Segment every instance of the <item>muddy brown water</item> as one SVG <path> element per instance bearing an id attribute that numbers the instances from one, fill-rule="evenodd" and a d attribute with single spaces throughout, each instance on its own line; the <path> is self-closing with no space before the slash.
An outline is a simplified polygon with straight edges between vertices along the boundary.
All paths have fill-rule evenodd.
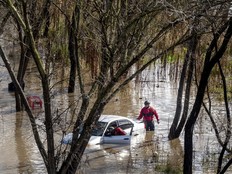
<path id="1" fill-rule="evenodd" d="M 175 110 L 177 90 L 176 86 L 168 82 L 144 82 L 138 83 L 132 82 L 129 86 L 117 95 L 107 106 L 104 111 L 104 114 L 122 115 L 134 119 L 138 116 L 140 109 L 143 105 L 144 100 L 151 100 L 151 105 L 155 107 L 160 117 L 160 124 L 156 125 L 155 132 L 148 132 L 137 137 L 136 142 L 130 145 L 99 145 L 88 147 L 85 152 L 80 168 L 77 173 L 129 173 L 164 173 L 164 171 L 171 168 L 177 170 L 183 167 L 183 134 L 179 140 L 169 141 L 167 137 L 169 128 L 174 115 Z M 46 172 L 43 162 L 35 143 L 31 131 L 31 127 L 27 116 L 24 112 L 15 113 L 14 93 L 8 92 L 7 86 L 11 81 L 5 68 L 1 65 L 0 74 L 0 155 L 0 174 L 19 174 L 27 173 L 34 174 Z M 209 140 L 209 134 L 206 134 L 208 138 L 203 137 L 199 134 L 196 139 L 194 158 L 194 173 L 211 173 L 211 166 L 204 166 L 202 161 L 205 153 L 204 151 Z M 34 77 L 27 79 L 25 91 L 28 91 L 29 94 L 36 94 L 40 95 L 40 88 L 37 84 L 39 79 Z M 53 100 L 54 103 L 61 106 L 68 102 L 76 97 L 70 96 L 65 92 L 61 92 L 54 95 Z M 29 75 L 34 72 L 31 67 Z M 58 136 L 57 141 L 60 141 Z M 2 59 L 0 63 L 2 65 Z"/>

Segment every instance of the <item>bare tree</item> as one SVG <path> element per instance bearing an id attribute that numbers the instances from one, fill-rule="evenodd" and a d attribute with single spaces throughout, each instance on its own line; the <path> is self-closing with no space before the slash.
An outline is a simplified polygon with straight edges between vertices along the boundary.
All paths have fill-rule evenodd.
<path id="1" fill-rule="evenodd" d="M 160 41 L 160 38 L 171 29 L 173 25 L 177 25 L 180 21 L 177 21 L 172 24 L 168 23 L 151 37 L 150 38 L 144 37 L 144 35 L 148 28 L 162 9 L 162 6 L 156 6 L 152 1 L 144 4 L 127 4 L 127 2 L 122 2 L 118 1 L 112 2 L 106 1 L 99 3 L 88 3 L 88 6 L 82 7 L 87 9 L 83 15 L 88 23 L 88 27 L 83 34 L 89 37 L 89 33 L 92 37 L 92 43 L 95 43 L 100 56 L 99 66 L 96 78 L 93 79 L 92 85 L 90 90 L 86 91 L 84 79 L 82 75 L 83 69 L 81 69 L 81 60 L 77 61 L 78 67 L 78 81 L 82 97 L 82 105 L 76 122 L 73 131 L 73 139 L 71 147 L 71 152 L 61 167 L 60 173 L 68 171 L 72 173 L 76 170 L 84 151 L 82 146 L 86 146 L 90 137 L 90 133 L 91 128 L 98 119 L 105 106 L 114 95 L 127 84 L 139 73 L 147 67 L 154 61 L 162 56 L 165 52 L 174 48 L 178 44 L 182 43 L 187 38 L 181 38 L 179 41 L 167 46 L 166 50 L 162 51 L 150 59 L 137 71 L 133 73 L 125 79 L 123 78 L 134 64 L 140 60 L 155 43 Z M 79 126 L 83 121 L 85 117 L 83 132 L 78 139 Z M 145 10 L 140 12 L 134 11 L 135 7 L 140 7 L 141 5 Z M 94 101 L 92 106 L 90 100 Z M 94 11 L 93 15 L 90 11 Z M 88 113 L 88 108 L 90 109 Z"/>
<path id="2" fill-rule="evenodd" d="M 213 68 L 219 59 L 220 60 L 222 58 L 225 51 L 228 43 L 231 37 L 230 28 L 230 20 L 228 20 L 228 10 L 230 6 L 228 2 L 224 1 L 216 1 L 209 4 L 205 1 L 200 8 L 202 12 L 200 15 L 196 15 L 195 22 L 197 21 L 197 25 L 191 25 L 194 32 L 193 37 L 195 34 L 200 35 L 205 34 L 209 36 L 210 35 L 206 33 L 212 33 L 214 39 L 212 39 L 211 44 L 208 48 L 205 60 L 204 66 L 202 67 L 202 71 L 198 68 L 197 72 L 201 72 L 201 79 L 196 98 L 191 112 L 189 116 L 187 117 L 188 113 L 189 91 L 191 83 L 191 79 L 193 68 L 193 62 L 189 61 L 189 65 L 186 60 L 183 67 L 183 68 L 179 85 L 177 102 L 177 106 L 175 115 L 170 131 L 169 135 L 169 139 L 178 138 L 185 123 L 187 118 L 188 120 L 185 127 L 185 138 L 184 142 L 185 146 L 184 165 L 184 173 L 192 173 L 192 158 L 193 142 L 192 142 L 194 126 L 200 110 L 204 95 L 204 92 L 208 82 L 208 79 Z M 188 80 L 186 82 L 186 87 L 184 100 L 185 104 L 182 111 L 182 99 L 185 75 L 187 65 L 192 68 L 189 68 L 188 76 Z M 190 44 L 188 48 L 187 57 L 191 52 L 194 56 L 196 52 L 200 52 L 196 46 L 196 39 L 194 44 Z M 226 144 L 222 143 L 224 148 L 220 156 L 219 163 L 219 167 L 222 160 L 224 152 L 226 148 Z M 224 39 L 223 44 L 222 41 L 223 33 L 227 30 L 227 33 Z M 220 31 L 215 28 L 220 28 L 221 24 L 225 24 Z M 181 112 L 183 111 L 182 117 L 180 117 Z M 195 55 L 192 60 L 195 61 Z M 202 20 L 202 18 L 206 18 L 206 20 Z M 213 31 L 208 30 L 213 28 Z M 227 165 L 224 169 L 229 167 Z M 198 26 L 195 29 L 194 26 Z M 229 140 L 225 140 L 226 143 Z M 206 11 L 204 10 L 208 7 Z"/>
<path id="3" fill-rule="evenodd" d="M 212 124 L 212 126 L 215 132 L 216 137 L 218 142 L 222 148 L 221 152 L 218 158 L 218 162 L 217 173 L 225 173 L 230 165 L 231 165 L 231 158 L 229 161 L 225 162 L 224 162 L 225 156 L 225 152 L 231 153 L 230 145 L 231 131 L 231 119 L 229 106 L 228 99 L 228 92 L 227 88 L 226 79 L 220 62 L 218 62 L 219 71 L 221 76 L 222 81 L 223 95 L 225 106 L 226 114 L 225 112 L 226 118 L 226 119 L 222 116 L 220 116 L 223 120 L 221 121 L 215 121 L 214 117 L 211 111 L 212 110 L 211 101 L 211 97 L 209 92 L 209 88 L 211 87 L 207 87 L 208 108 L 204 101 L 203 104 L 204 108 L 208 115 Z M 226 121 L 226 125 L 224 125 L 224 121 L 225 119 Z M 222 167 L 223 163 L 224 163 L 225 163 L 224 167 Z M 224 133 L 224 134 L 221 133 L 225 132 Z M 224 137 L 224 142 L 223 140 Z"/>
<path id="4" fill-rule="evenodd" d="M 49 13 L 49 9 L 51 4 L 51 0 L 46 0 L 43 2 L 34 1 L 34 0 L 27 3 L 28 12 L 29 11 L 33 11 L 33 13 L 29 13 L 28 17 L 30 21 L 32 27 L 32 31 L 34 38 L 36 41 L 40 38 L 41 34 L 39 32 L 43 29 L 44 25 L 46 29 L 43 30 L 45 30 L 48 28 L 50 16 Z M 26 35 L 24 35 L 24 34 L 18 20 L 14 18 L 16 16 L 12 15 L 11 11 L 7 11 L 5 16 L 2 22 L 2 29 L 0 33 L 3 33 L 3 28 L 10 16 L 12 16 L 15 21 L 17 30 L 18 31 L 20 48 L 21 48 L 20 61 L 17 73 L 17 78 L 20 83 L 21 86 L 24 87 L 24 78 L 28 63 L 31 56 L 31 53 L 28 47 L 27 48 L 28 43 L 28 39 Z M 19 94 L 17 90 L 15 91 L 16 105 L 16 111 L 20 111 L 23 110 L 23 106 L 22 101 Z M 21 5 L 17 2 L 15 2 L 15 6 Z M 6 3 L 7 2 L 3 1 L 2 2 L 5 7 Z M 41 2 L 41 9 L 39 6 Z"/>
<path id="5" fill-rule="evenodd" d="M 189 41 L 189 55 L 185 58 L 190 58 L 189 63 L 188 74 L 186 91 L 187 91 L 186 99 L 188 100 L 194 62 L 194 54 L 197 47 L 198 35 L 199 33 L 192 29 L 192 25 L 195 18 L 202 20 L 201 15 L 208 13 L 205 7 L 198 13 L 192 13 L 192 10 L 198 10 L 198 1 L 192 1 L 185 6 L 186 2 L 174 3 L 167 1 L 137 0 L 132 2 L 118 0 L 112 1 L 105 0 L 101 1 L 68 1 L 75 5 L 72 12 L 72 20 L 69 24 L 69 41 L 65 44 L 69 43 L 69 58 L 70 62 L 73 67 L 70 74 L 70 92 L 74 91 L 76 82 L 80 92 L 81 104 L 75 116 L 74 124 L 71 126 L 73 134 L 73 140 L 69 151 L 66 155 L 64 160 L 60 161 L 59 155 L 55 148 L 56 144 L 54 137 L 54 124 L 57 123 L 52 113 L 51 100 L 52 87 L 51 80 L 52 76 L 45 66 L 46 60 L 44 60 L 38 50 L 38 45 L 36 41 L 35 33 L 43 33 L 41 27 L 37 27 L 38 31 L 33 31 L 32 22 L 29 17 L 28 11 L 28 5 L 23 1 L 19 1 L 17 5 L 13 4 L 11 0 L 1 0 L 22 29 L 27 39 L 26 45 L 31 53 L 40 76 L 42 88 L 45 112 L 44 114 L 45 120 L 44 124 L 46 132 L 45 144 L 43 144 L 37 127 L 35 123 L 35 117 L 29 107 L 18 81 L 15 77 L 8 61 L 2 49 L 0 53 L 19 92 L 30 119 L 34 136 L 44 162 L 47 169 L 48 173 L 75 173 L 81 161 L 82 156 L 90 138 L 92 129 L 109 101 L 124 87 L 134 78 L 152 63 L 158 59 L 164 57 L 168 51 L 173 51 L 178 46 Z M 185 129 L 185 150 L 184 173 L 192 173 L 192 151 L 193 146 L 192 139 L 194 126 L 200 109 L 208 79 L 210 73 L 215 64 L 220 60 L 225 50 L 231 36 L 231 19 L 226 22 L 224 18 L 219 23 L 226 23 L 221 29 L 213 33 L 214 40 L 212 41 L 205 58 L 205 64 L 199 85 L 195 103 L 192 111 L 189 116 Z M 85 52 L 88 44 L 92 46 L 97 60 L 94 65 L 94 77 L 86 68 L 85 63 L 87 60 Z M 181 121 L 180 134 L 188 112 L 188 102 L 184 107 L 183 121 Z M 46 32 L 49 28 L 49 24 L 50 18 L 46 18 L 50 11 L 48 9 L 42 24 L 47 23 Z M 225 38 L 219 49 L 215 51 L 217 43 L 222 37 L 226 30 Z M 142 65 L 135 71 L 131 69 L 138 63 Z M 199 25 L 207 24 L 204 28 L 208 29 L 208 24 L 205 19 Z M 79 135 L 79 129 L 81 124 L 83 124 L 83 131 Z M 189 13 L 182 13 L 184 9 Z M 51 2 L 47 1 L 49 7 Z M 59 144 L 61 148 L 65 145 Z M 179 6 L 183 10 L 178 10 Z M 178 117 L 176 122 L 180 122 Z M 58 5 L 52 4 L 58 8 Z M 77 77 L 77 83 L 74 78 Z M 187 68 L 183 71 L 187 72 Z M 211 8 L 216 8 L 216 5 Z"/>
<path id="6" fill-rule="evenodd" d="M 185 151 L 184 158 L 184 173 L 192 173 L 192 162 L 193 140 L 193 132 L 195 123 L 199 113 L 204 96 L 204 93 L 207 86 L 208 79 L 213 68 L 222 57 L 226 50 L 232 34 L 232 18 L 231 18 L 227 21 L 226 21 L 224 25 L 220 28 L 217 31 L 214 35 L 214 37 L 209 46 L 206 53 L 204 65 L 203 70 L 199 84 L 195 101 L 193 107 L 193 108 L 187 121 L 185 128 L 184 150 Z M 221 38 L 224 33 L 224 37 L 222 42 L 219 47 L 218 45 Z"/>
<path id="7" fill-rule="evenodd" d="M 193 72 L 197 71 L 200 74 L 202 67 L 198 67 L 194 71 L 195 65 L 196 60 L 201 60 L 201 58 L 195 54 L 200 51 L 200 45 L 197 44 L 201 41 L 201 36 L 203 40 L 207 34 L 207 33 L 211 33 L 210 29 L 220 26 L 220 23 L 228 17 L 229 2 L 223 1 L 215 1 L 213 2 L 196 2 L 196 3 L 191 10 L 193 14 L 194 18 L 190 22 L 188 27 L 190 27 L 192 32 L 192 40 L 188 43 L 187 51 L 182 68 L 179 81 L 179 85 L 177 98 L 176 109 L 175 115 L 170 129 L 169 136 L 170 141 L 172 139 L 178 138 L 180 135 L 188 117 L 189 112 L 188 107 L 189 109 L 190 89 L 191 89 Z M 186 15 L 191 12 L 185 11 Z M 196 78 L 200 75 L 196 75 Z M 185 96 L 182 94 L 185 93 Z M 184 106 L 182 106 L 184 102 Z"/>
<path id="8" fill-rule="evenodd" d="M 180 19 L 174 16 L 171 20 L 164 21 L 160 16 L 161 13 L 166 13 L 166 8 L 172 8 L 169 4 L 157 3 L 153 1 L 138 1 L 131 3 L 124 1 L 88 1 L 88 3 L 81 1 L 77 2 L 76 10 L 73 14 L 73 18 L 77 19 L 72 25 L 73 33 L 70 32 L 70 36 L 77 37 L 74 25 L 76 25 L 78 20 L 79 14 L 82 18 L 81 32 L 78 36 L 85 39 L 81 40 L 84 44 L 86 38 L 92 42 L 95 46 L 99 56 L 99 60 L 97 67 L 96 77 L 91 82 L 91 88 L 86 87 L 85 74 L 83 74 L 84 68 L 82 64 L 83 60 L 80 56 L 76 56 L 78 83 L 80 90 L 82 101 L 73 129 L 73 139 L 70 151 L 62 164 L 57 163 L 54 138 L 54 118 L 52 114 L 51 102 L 50 79 L 49 73 L 45 69 L 43 60 L 40 56 L 33 32 L 32 31 L 31 22 L 28 18 L 28 12 L 27 5 L 22 2 L 16 6 L 9 0 L 4 0 L 6 6 L 20 25 L 28 39 L 28 47 L 36 64 L 41 80 L 45 112 L 46 143 L 46 149 L 39 136 L 37 128 L 35 124 L 35 118 L 30 109 L 22 91 L 13 75 L 11 76 L 16 85 L 25 106 L 31 122 L 34 135 L 41 154 L 48 172 L 49 173 L 75 173 L 80 163 L 84 151 L 90 137 L 90 133 L 93 126 L 99 118 L 105 106 L 116 93 L 130 82 L 135 77 L 153 62 L 161 57 L 167 52 L 189 39 L 188 30 L 185 31 L 164 47 L 159 46 L 175 26 L 179 26 L 184 19 Z M 146 56 L 148 57 L 140 68 L 135 72 L 128 73 L 135 64 Z M 70 43 L 73 44 L 70 50 L 77 51 L 77 45 L 70 38 Z M 148 55 L 148 51 L 153 48 L 159 50 L 153 55 Z M 79 136 L 79 126 L 84 122 L 83 132 Z M 163 22 L 155 31 L 151 29 L 161 21 Z M 5 60 L 5 64 L 8 65 L 6 57 L 2 51 L 1 55 Z M 9 65 L 8 72 L 12 72 Z"/>
<path id="9" fill-rule="evenodd" d="M 80 18 L 80 4 L 78 3 L 76 3 L 75 8 L 72 15 L 72 20 L 69 29 L 69 55 L 71 67 L 70 68 L 70 74 L 68 92 L 70 93 L 74 92 L 76 79 L 77 64 L 78 58 L 78 34 Z"/>
<path id="10" fill-rule="evenodd" d="M 195 31 L 193 31 L 192 39 L 189 42 L 188 50 L 185 57 L 184 62 L 182 69 L 181 76 L 179 83 L 178 93 L 177 100 L 176 110 L 173 122 L 172 123 L 168 137 L 171 140 L 179 137 L 184 127 L 185 123 L 187 119 L 189 104 L 190 92 L 191 90 L 193 72 L 194 72 L 195 53 L 198 41 L 199 40 L 197 35 Z M 186 81 L 186 87 L 184 99 L 184 105 L 183 112 L 182 109 L 182 98 L 184 90 L 185 82 Z M 187 81 L 186 79 L 185 81 L 186 75 L 187 73 Z M 181 112 L 182 112 L 182 116 L 181 117 Z"/>

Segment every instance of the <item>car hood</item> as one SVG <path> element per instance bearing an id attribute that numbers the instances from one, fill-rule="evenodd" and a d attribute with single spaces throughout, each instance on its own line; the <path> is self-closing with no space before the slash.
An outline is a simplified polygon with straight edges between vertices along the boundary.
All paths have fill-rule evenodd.
<path id="1" fill-rule="evenodd" d="M 89 145 L 98 145 L 102 143 L 102 136 L 91 136 L 89 141 L 88 144 Z"/>

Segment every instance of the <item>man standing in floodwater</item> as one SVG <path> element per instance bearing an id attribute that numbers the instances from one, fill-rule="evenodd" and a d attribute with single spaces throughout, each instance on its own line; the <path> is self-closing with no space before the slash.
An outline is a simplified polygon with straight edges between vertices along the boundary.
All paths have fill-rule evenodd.
<path id="1" fill-rule="evenodd" d="M 146 131 L 154 131 L 154 117 L 155 115 L 158 125 L 159 123 L 159 117 L 156 111 L 153 107 L 150 106 L 150 102 L 146 101 L 144 103 L 145 106 L 141 109 L 139 117 L 136 119 L 140 120 L 142 117 L 145 125 Z"/>

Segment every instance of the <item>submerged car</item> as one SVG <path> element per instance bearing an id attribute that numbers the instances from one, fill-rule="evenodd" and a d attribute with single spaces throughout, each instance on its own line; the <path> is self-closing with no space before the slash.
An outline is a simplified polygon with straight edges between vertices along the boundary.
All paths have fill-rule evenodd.
<path id="1" fill-rule="evenodd" d="M 121 116 L 115 115 L 102 115 L 99 119 L 96 125 L 92 131 L 90 139 L 88 144 L 90 145 L 105 144 L 129 144 L 133 138 L 137 138 L 137 137 L 145 132 L 144 125 L 142 122 L 135 121 L 129 118 Z M 112 135 L 110 129 L 112 127 L 119 127 L 125 131 L 126 135 Z M 71 143 L 72 139 L 72 133 L 68 133 L 62 140 L 62 144 L 67 144 Z"/>

